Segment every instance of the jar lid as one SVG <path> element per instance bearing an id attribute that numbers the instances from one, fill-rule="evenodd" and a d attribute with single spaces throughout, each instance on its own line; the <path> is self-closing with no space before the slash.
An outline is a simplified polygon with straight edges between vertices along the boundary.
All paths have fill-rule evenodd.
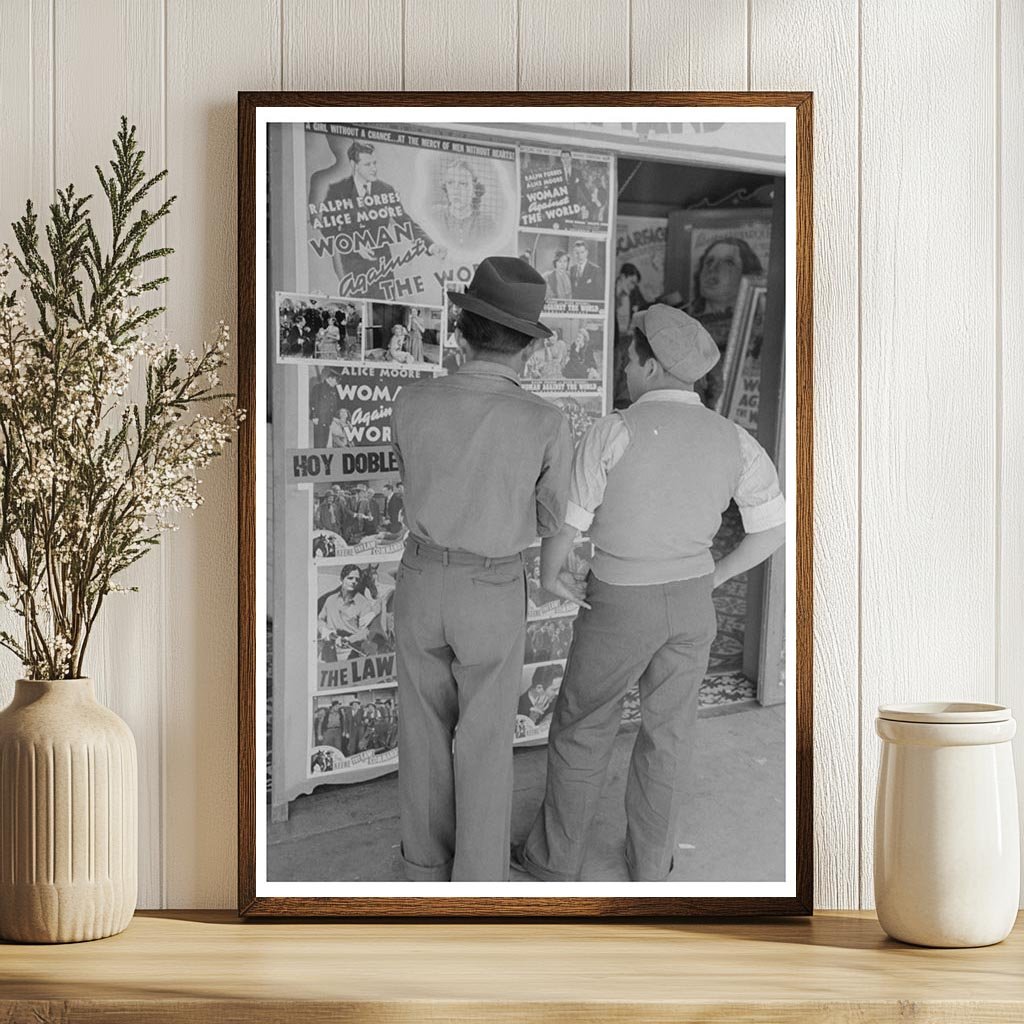
<path id="1" fill-rule="evenodd" d="M 878 708 L 878 717 L 885 720 L 917 723 L 944 724 L 977 724 L 1007 721 L 1011 720 L 1011 712 L 1008 706 L 989 703 L 955 702 L 925 702 L 904 704 L 883 705 Z"/>

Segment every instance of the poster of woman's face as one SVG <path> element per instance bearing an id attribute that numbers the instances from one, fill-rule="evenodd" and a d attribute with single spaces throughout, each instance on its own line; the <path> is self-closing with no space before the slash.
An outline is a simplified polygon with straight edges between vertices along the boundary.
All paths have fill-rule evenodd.
<path id="1" fill-rule="evenodd" d="M 447 247 L 452 255 L 463 254 L 468 258 L 479 257 L 504 243 L 514 222 L 514 188 L 510 175 L 511 168 L 495 160 L 465 155 L 435 155 L 430 165 L 431 205 L 425 220 L 440 243 Z"/>
<path id="2" fill-rule="evenodd" d="M 693 283 L 694 301 L 690 304 L 694 312 L 704 312 L 725 311 L 733 308 L 743 275 L 760 275 L 764 269 L 761 261 L 748 242 L 738 237 L 727 237 L 710 243 L 699 255 Z"/>
<path id="3" fill-rule="evenodd" d="M 664 288 L 672 303 L 682 305 L 690 314 L 700 318 L 727 320 L 731 313 L 742 277 L 763 275 L 767 271 L 771 244 L 771 210 L 763 207 L 753 207 L 748 209 L 679 211 L 669 215 Z"/>

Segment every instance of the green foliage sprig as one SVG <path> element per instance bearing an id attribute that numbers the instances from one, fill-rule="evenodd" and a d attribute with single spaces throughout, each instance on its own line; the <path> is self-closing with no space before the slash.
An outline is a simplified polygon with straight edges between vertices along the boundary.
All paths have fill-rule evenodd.
<path id="1" fill-rule="evenodd" d="M 232 394 L 221 391 L 218 372 L 227 361 L 228 331 L 223 322 L 214 340 L 187 354 L 165 341 L 149 339 L 146 327 L 165 307 L 139 305 L 139 296 L 157 290 L 168 278 L 143 279 L 147 264 L 171 254 L 170 247 L 146 248 L 148 233 L 167 215 L 176 197 L 170 197 L 151 210 L 141 206 L 167 172 L 147 176 L 134 128 L 122 117 L 109 174 L 95 167 L 109 209 L 112 231 L 109 245 L 100 243 L 88 206 L 92 196 L 77 196 L 73 186 L 58 191 L 41 243 L 38 218 L 31 202 L 13 228 L 20 253 L 0 247 L 0 564 L 3 570 L 0 597 L 20 618 L 19 636 L 0 629 L 0 644 L 19 656 L 30 678 L 74 678 L 80 676 L 88 642 L 106 594 L 122 590 L 114 578 L 158 543 L 162 531 L 177 528 L 172 515 L 200 505 L 198 472 L 223 451 L 242 418 Z M 144 378 L 145 400 L 131 399 Z M 35 308 L 30 320 L 23 294 L 27 291 Z"/>

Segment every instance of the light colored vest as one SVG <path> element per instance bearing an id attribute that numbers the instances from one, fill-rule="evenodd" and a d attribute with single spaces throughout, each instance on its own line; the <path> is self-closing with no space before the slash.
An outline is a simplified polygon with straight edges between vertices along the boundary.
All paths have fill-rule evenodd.
<path id="1" fill-rule="evenodd" d="M 620 412 L 629 431 L 630 443 L 617 464 L 608 473 L 606 491 L 588 533 L 595 546 L 593 573 L 604 582 L 625 585 L 646 585 L 701 577 L 715 570 L 710 549 L 725 510 L 737 487 L 742 469 L 740 442 L 735 424 L 701 405 L 657 401 L 640 403 Z"/>

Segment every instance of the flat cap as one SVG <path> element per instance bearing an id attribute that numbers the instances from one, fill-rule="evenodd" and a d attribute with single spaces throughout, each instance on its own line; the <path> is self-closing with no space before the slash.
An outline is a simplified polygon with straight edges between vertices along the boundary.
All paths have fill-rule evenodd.
<path id="1" fill-rule="evenodd" d="M 645 311 L 635 313 L 632 321 L 645 335 L 658 361 L 667 373 L 686 383 L 693 383 L 701 378 L 716 365 L 720 358 L 718 346 L 700 322 L 679 309 L 662 304 L 655 304 Z"/>

